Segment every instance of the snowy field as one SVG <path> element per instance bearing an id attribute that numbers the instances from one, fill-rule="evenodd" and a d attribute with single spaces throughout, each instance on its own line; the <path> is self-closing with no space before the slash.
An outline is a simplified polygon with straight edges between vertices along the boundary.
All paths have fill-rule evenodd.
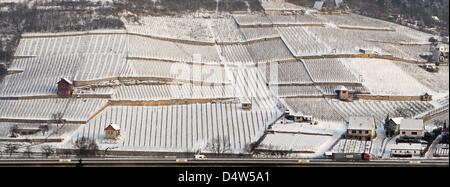
<path id="1" fill-rule="evenodd" d="M 96 112 L 102 107 L 106 105 L 107 100 L 103 99 L 40 99 L 35 99 L 33 100 L 0 100 L 0 119 L 19 119 L 27 121 L 43 120 L 46 121 L 50 120 L 54 120 L 53 115 L 59 113 L 63 113 L 62 119 L 70 121 L 79 121 L 84 122 L 88 120 Z"/>
<path id="2" fill-rule="evenodd" d="M 430 73 L 428 72 L 424 69 L 415 64 L 404 63 L 400 62 L 395 62 L 396 65 L 402 70 L 407 73 L 411 76 L 413 77 L 425 86 L 426 86 L 431 89 L 435 92 L 444 93 L 448 93 L 449 91 L 449 67 L 447 66 L 439 66 L 439 72 L 435 73 Z"/>
<path id="3" fill-rule="evenodd" d="M 318 125 L 302 124 L 296 123 L 282 124 L 278 123 L 272 126 L 271 130 L 275 132 L 267 134 L 257 149 L 260 150 L 265 150 L 270 152 L 270 150 L 284 151 L 291 152 L 286 156 L 290 157 L 313 158 L 321 157 L 335 142 L 339 140 L 341 136 L 345 131 L 345 125 L 343 122 L 325 121 L 319 120 Z M 261 157 L 265 155 L 257 155 Z"/>
<path id="4" fill-rule="evenodd" d="M 304 84 L 311 84 L 312 80 L 308 73 L 308 72 L 303 63 L 299 61 L 293 61 L 295 62 L 277 63 L 273 63 L 265 65 L 258 65 L 259 69 L 264 73 L 265 73 L 265 77 L 268 83 L 275 84 L 281 84 L 285 83 L 287 84 L 291 83 Z"/>
<path id="5" fill-rule="evenodd" d="M 340 139 L 333 147 L 331 151 L 334 153 L 368 153 L 370 154 L 372 143 L 371 141 L 364 141 L 352 139 Z"/>
<path id="6" fill-rule="evenodd" d="M 326 99 L 322 98 L 285 98 L 286 103 L 296 112 L 300 112 L 306 115 L 312 115 L 315 119 L 330 120 L 337 121 L 344 120 L 343 116 L 334 110 L 334 109 Z"/>
<path id="7" fill-rule="evenodd" d="M 332 59 L 316 59 L 314 60 L 303 60 L 304 65 L 310 74 L 314 82 L 318 82 L 322 83 L 326 82 L 337 83 L 359 83 L 359 81 L 352 72 L 345 67 L 340 60 Z"/>
<path id="8" fill-rule="evenodd" d="M 434 150 L 433 156 L 436 157 L 449 157 L 449 144 L 440 144 L 436 145 L 435 152 Z"/>
<path id="9" fill-rule="evenodd" d="M 233 98 L 237 96 L 236 91 L 233 86 L 229 85 L 208 86 L 192 85 L 132 85 L 130 86 L 120 86 L 117 90 L 113 98 L 115 100 L 143 101 L 154 100 L 160 100 L 183 99 L 208 99 Z"/>
<path id="10" fill-rule="evenodd" d="M 117 123 L 121 129 L 122 140 L 117 144 L 119 150 L 173 151 L 177 152 L 194 151 L 199 150 L 206 151 L 206 144 L 215 138 L 228 138 L 230 144 L 233 152 L 241 152 L 247 144 L 255 141 L 261 136 L 268 124 L 282 113 L 275 111 L 263 111 L 261 110 L 243 111 L 240 105 L 232 104 L 195 104 L 191 105 L 161 106 L 157 107 L 123 106 L 110 107 L 100 115 L 78 130 L 73 137 L 73 141 L 80 137 L 88 137 L 93 138 L 99 142 L 104 141 L 104 128 L 111 123 Z"/>
<path id="11" fill-rule="evenodd" d="M 298 97 L 305 96 L 303 97 L 312 96 L 321 96 L 322 94 L 322 92 L 314 86 L 306 86 L 308 85 L 302 86 L 290 86 L 278 85 L 280 86 L 275 85 L 271 85 L 270 88 L 274 94 L 278 95 L 280 97 Z"/>
<path id="12" fill-rule="evenodd" d="M 367 87 L 370 90 L 371 94 L 378 95 L 402 95 L 407 96 L 422 95 L 427 92 L 432 95 L 434 92 L 429 88 L 423 85 L 416 79 L 403 70 L 392 61 L 388 60 L 376 59 L 341 59 L 344 65 L 356 75 L 360 75 L 359 77 L 363 79 L 363 85 Z"/>
<path id="13" fill-rule="evenodd" d="M 385 120 L 387 113 L 391 116 L 402 117 L 412 117 L 423 112 L 431 110 L 434 108 L 432 104 L 428 102 L 414 101 L 381 101 L 365 100 L 361 100 L 350 102 L 346 102 L 335 99 L 328 99 L 329 103 L 332 105 L 335 110 L 342 114 L 347 118 L 354 116 L 374 116 L 377 121 L 381 122 Z"/>

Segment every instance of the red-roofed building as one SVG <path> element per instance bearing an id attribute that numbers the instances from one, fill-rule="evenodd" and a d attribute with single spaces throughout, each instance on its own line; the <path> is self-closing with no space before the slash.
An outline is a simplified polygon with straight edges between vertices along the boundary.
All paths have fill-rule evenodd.
<path id="1" fill-rule="evenodd" d="M 117 139 L 120 135 L 120 127 L 116 124 L 111 124 L 109 125 L 104 129 L 105 133 L 105 139 Z"/>
<path id="2" fill-rule="evenodd" d="M 65 78 L 61 78 L 61 80 L 57 83 L 58 87 L 57 85 L 58 90 L 57 91 L 57 95 L 60 97 L 71 97 L 73 93 L 73 83 L 69 80 Z"/>

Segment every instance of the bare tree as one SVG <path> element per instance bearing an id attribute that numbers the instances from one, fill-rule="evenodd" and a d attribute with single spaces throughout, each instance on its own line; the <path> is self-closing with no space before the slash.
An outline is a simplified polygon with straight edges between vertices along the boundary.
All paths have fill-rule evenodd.
<path id="1" fill-rule="evenodd" d="M 246 152 L 251 153 L 252 153 L 254 149 L 255 149 L 257 145 L 256 146 L 256 142 L 251 142 L 253 143 L 247 143 L 244 148 Z"/>
<path id="2" fill-rule="evenodd" d="M 87 137 L 82 137 L 78 139 L 77 139 L 74 144 L 74 147 L 77 149 L 76 154 L 81 157 L 84 156 L 95 156 L 98 151 L 98 146 L 96 142 Z"/>
<path id="3" fill-rule="evenodd" d="M 15 154 L 19 148 L 16 144 L 12 144 L 10 143 L 8 144 L 7 144 L 5 148 L 6 148 L 5 151 L 5 152 L 9 154 L 10 158 L 14 152 Z"/>
<path id="4" fill-rule="evenodd" d="M 212 152 L 220 155 L 223 154 L 230 152 L 231 152 L 231 145 L 229 139 L 226 137 L 220 137 L 212 139 L 210 142 L 209 141 L 206 147 L 207 149 L 208 150 Z"/>
<path id="5" fill-rule="evenodd" d="M 27 146 L 24 152 L 23 151 L 24 156 L 28 157 L 26 158 L 31 158 L 32 152 L 33 154 L 31 146 Z"/>
<path id="6" fill-rule="evenodd" d="M 17 137 L 17 133 L 16 135 L 18 129 L 18 125 L 14 125 L 9 129 L 10 137 L 16 138 L 14 137 Z"/>
<path id="7" fill-rule="evenodd" d="M 63 117 L 64 113 L 62 112 L 56 112 L 58 113 L 54 113 L 52 114 L 52 118 L 55 122 L 56 121 L 57 126 L 56 131 L 57 134 L 59 130 L 59 124 L 63 124 L 64 126 L 63 122 L 64 123 Z"/>
<path id="8" fill-rule="evenodd" d="M 42 154 L 47 158 L 51 155 L 55 153 L 55 152 L 54 148 L 50 145 L 45 145 L 41 147 Z"/>
<path id="9" fill-rule="evenodd" d="M 49 124 L 45 124 L 47 125 L 40 125 L 39 128 L 42 133 L 42 135 L 45 135 L 46 133 L 49 129 Z"/>

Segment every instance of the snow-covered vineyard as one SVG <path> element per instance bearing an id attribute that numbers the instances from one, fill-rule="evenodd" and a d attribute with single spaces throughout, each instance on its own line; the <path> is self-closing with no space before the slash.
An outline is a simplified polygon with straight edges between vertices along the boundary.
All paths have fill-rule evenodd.
<path id="1" fill-rule="evenodd" d="M 352 14 L 326 15 L 287 3 L 282 5 L 265 0 L 261 3 L 268 10 L 306 10 L 305 15 L 234 14 L 217 16 L 200 16 L 196 15 L 165 17 L 147 16 L 133 22 L 123 18 L 125 29 L 58 33 L 26 33 L 22 36 L 7 74 L 0 81 L 0 140 L 4 142 L 20 139 L 57 139 L 56 148 L 73 149 L 73 142 L 82 137 L 88 137 L 95 140 L 101 148 L 112 147 L 119 151 L 160 152 L 213 152 L 207 147 L 216 140 L 222 145 L 230 145 L 230 153 L 247 153 L 250 145 L 255 146 L 255 151 L 263 153 L 277 151 L 294 153 L 301 157 L 321 157 L 326 150 L 338 153 L 372 153 L 383 145 L 384 136 L 379 135 L 380 142 L 342 138 L 349 118 L 359 116 L 373 116 L 379 129 L 387 116 L 408 118 L 431 115 L 435 111 L 448 110 L 448 66 L 441 66 L 438 73 L 429 73 L 417 65 L 426 61 L 419 55 L 430 52 L 431 44 L 428 40 L 431 35 L 387 22 Z M 110 141 L 105 130 L 111 124 L 121 132 L 116 141 Z M 301 123 L 287 117 L 293 114 L 303 117 L 312 116 L 311 122 Z M 336 88 L 345 88 L 353 99 L 345 100 L 336 92 Z M 11 137 L 12 128 L 35 133 Z M 448 147 L 437 150 L 440 154 L 448 154 Z M 425 93 L 431 95 L 433 99 L 422 99 Z M 64 93 L 65 85 L 70 85 L 69 91 Z M 41 131 L 43 126 L 50 129 L 46 132 Z M 385 133 L 382 128 L 376 132 Z"/>

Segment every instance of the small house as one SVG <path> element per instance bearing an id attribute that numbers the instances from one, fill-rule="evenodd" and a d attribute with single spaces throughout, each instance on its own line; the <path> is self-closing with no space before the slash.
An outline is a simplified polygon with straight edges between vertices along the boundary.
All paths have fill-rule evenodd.
<path id="1" fill-rule="evenodd" d="M 422 155 L 424 150 L 422 144 L 418 143 L 397 143 L 399 144 L 394 144 L 391 149 L 391 156 L 396 157 L 407 157 L 420 156 Z"/>
<path id="2" fill-rule="evenodd" d="M 423 120 L 415 119 L 403 119 L 401 122 L 399 130 L 400 134 L 400 136 L 412 137 L 419 138 L 423 138 L 425 133 L 425 128 L 423 122 Z"/>
<path id="3" fill-rule="evenodd" d="M 60 97 L 71 97 L 73 93 L 73 85 L 72 81 L 71 81 L 66 78 L 61 78 L 61 79 L 57 84 L 57 95 Z"/>
<path id="4" fill-rule="evenodd" d="M 350 98 L 349 90 L 344 86 L 342 85 L 337 87 L 336 87 L 335 91 L 337 95 L 340 100 L 348 101 Z"/>
<path id="5" fill-rule="evenodd" d="M 431 101 L 432 100 L 432 96 L 427 93 L 423 94 L 425 95 L 421 95 L 420 99 L 421 97 L 421 101 Z"/>
<path id="6" fill-rule="evenodd" d="M 251 110 L 252 108 L 252 102 L 251 104 L 250 100 L 246 99 L 242 101 L 242 109 L 245 110 Z"/>
<path id="7" fill-rule="evenodd" d="M 295 122 L 311 122 L 312 120 L 312 116 L 308 115 L 304 115 L 300 113 L 297 113 L 293 115 L 294 121 Z"/>
<path id="8" fill-rule="evenodd" d="M 346 137 L 349 138 L 353 138 L 361 140 L 372 140 L 376 135 L 376 123 L 374 117 L 351 117 L 348 122 L 348 125 Z"/>
<path id="9" fill-rule="evenodd" d="M 117 139 L 120 135 L 120 127 L 116 124 L 111 124 L 109 125 L 104 129 L 105 133 L 105 139 Z"/>
<path id="10" fill-rule="evenodd" d="M 392 136 L 398 134 L 399 134 L 399 129 L 401 122 L 404 118 L 398 117 L 396 118 L 390 118 L 386 121 L 385 122 L 384 127 L 388 136 Z"/>

